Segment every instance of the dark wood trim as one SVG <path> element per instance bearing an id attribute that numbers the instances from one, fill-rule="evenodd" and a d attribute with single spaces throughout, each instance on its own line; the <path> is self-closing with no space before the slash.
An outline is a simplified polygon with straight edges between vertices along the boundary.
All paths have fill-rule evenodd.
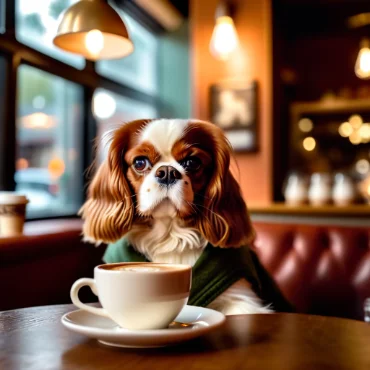
<path id="1" fill-rule="evenodd" d="M 3 116 L 4 120 L 1 132 L 3 139 L 0 154 L 1 164 L 0 185 L 4 190 L 11 191 L 15 189 L 15 184 L 14 175 L 16 167 L 16 108 L 17 110 L 15 95 L 16 97 L 17 77 L 17 69 L 20 63 L 19 56 L 16 54 L 9 58 L 6 67 L 6 78 L 4 96 L 4 101 L 5 107 Z"/>
<path id="2" fill-rule="evenodd" d="M 95 156 L 95 139 L 97 131 L 97 123 L 93 114 L 93 101 L 94 89 L 86 87 L 84 89 L 84 106 L 83 133 L 83 173 L 84 181 L 83 179 L 82 199 L 85 200 L 87 187 L 91 179 L 90 168 L 94 160 Z"/>
<path id="3" fill-rule="evenodd" d="M 16 0 L 0 0 L 2 4 L 2 7 L 5 11 L 5 32 L 10 36 L 14 38 L 15 38 L 15 28 L 16 20 L 15 22 L 16 14 L 15 16 L 16 12 L 15 10 L 16 6 Z"/>
<path id="4" fill-rule="evenodd" d="M 276 0 L 272 0 L 272 12 L 273 16 L 272 23 L 272 55 L 273 59 L 272 68 L 272 81 L 273 87 L 272 100 L 273 104 L 272 121 L 272 146 L 272 175 L 273 201 L 284 201 L 283 192 L 283 184 L 288 171 L 289 145 L 289 124 L 288 126 L 289 115 L 285 99 L 286 89 L 281 78 L 281 71 L 284 63 L 283 48 L 283 37 L 277 14 L 279 4 Z"/>
<path id="5" fill-rule="evenodd" d="M 157 22 L 154 18 L 142 9 L 135 1 L 131 0 L 113 0 L 116 6 L 123 10 L 129 15 L 137 21 L 143 26 L 151 31 L 155 33 L 162 33 L 166 31 L 161 24 Z"/>
<path id="6" fill-rule="evenodd" d="M 152 96 L 124 85 L 102 76 L 96 73 L 94 63 L 87 61 L 84 69 L 80 70 L 42 53 L 23 44 L 14 39 L 9 38 L 7 35 L 0 35 L 0 51 L 2 50 L 7 53 L 14 54 L 16 53 L 21 62 L 76 83 L 93 88 L 101 87 L 110 90 L 115 93 L 129 97 L 133 99 L 152 104 L 157 104 L 156 99 Z"/>
<path id="7" fill-rule="evenodd" d="M 7 73 L 0 73 L 0 92 L 1 90 L 0 99 L 0 190 L 6 190 L 8 186 L 7 185 L 6 162 L 7 152 L 7 132 L 9 128 L 7 121 L 7 97 L 8 77 Z M 8 71 L 10 61 L 8 57 L 4 55 L 0 55 L 0 71 Z"/>

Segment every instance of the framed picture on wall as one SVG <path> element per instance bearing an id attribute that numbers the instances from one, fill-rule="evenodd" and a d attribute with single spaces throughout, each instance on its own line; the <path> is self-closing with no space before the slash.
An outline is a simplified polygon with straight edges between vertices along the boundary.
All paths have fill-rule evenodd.
<path id="1" fill-rule="evenodd" d="M 258 125 L 257 102 L 257 82 L 254 81 L 248 84 L 237 82 L 223 82 L 210 86 L 210 103 L 211 121 L 218 126 L 223 129 L 234 150 L 240 152 L 256 152 L 258 149 Z"/>

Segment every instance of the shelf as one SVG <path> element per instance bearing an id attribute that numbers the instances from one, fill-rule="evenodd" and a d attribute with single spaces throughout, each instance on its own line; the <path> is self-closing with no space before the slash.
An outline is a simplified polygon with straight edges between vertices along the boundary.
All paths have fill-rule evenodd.
<path id="1" fill-rule="evenodd" d="M 327 205 L 323 206 L 313 206 L 309 205 L 291 206 L 284 203 L 274 203 L 267 205 L 249 205 L 248 208 L 249 212 L 253 215 L 270 215 L 311 216 L 334 217 L 342 218 L 343 217 L 366 218 L 370 218 L 370 205 L 363 204 L 344 206 Z"/>

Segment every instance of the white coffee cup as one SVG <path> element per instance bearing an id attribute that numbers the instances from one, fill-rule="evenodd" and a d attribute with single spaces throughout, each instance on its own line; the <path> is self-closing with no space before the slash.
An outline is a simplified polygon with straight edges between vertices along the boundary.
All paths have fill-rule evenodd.
<path id="1" fill-rule="evenodd" d="M 26 196 L 22 195 L 12 192 L 0 192 L 0 236 L 8 237 L 21 235 L 23 232 L 25 217 L 26 206 L 29 201 Z"/>
<path id="2" fill-rule="evenodd" d="M 176 317 L 187 303 L 191 285 L 191 266 L 173 264 L 139 263 L 119 263 L 100 265 L 94 268 L 94 279 L 88 278 L 83 278 L 76 281 L 71 288 L 71 299 L 76 306 L 93 314 L 108 317 L 117 323 L 120 327 L 133 330 L 158 329 L 166 328 Z M 79 289 L 84 286 L 89 286 L 95 295 L 99 298 L 102 308 L 92 307 L 81 302 L 78 297 Z"/>

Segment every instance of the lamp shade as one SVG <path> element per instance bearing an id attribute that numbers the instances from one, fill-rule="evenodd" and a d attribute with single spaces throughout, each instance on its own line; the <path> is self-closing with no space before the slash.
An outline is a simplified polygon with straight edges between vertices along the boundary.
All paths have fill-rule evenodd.
<path id="1" fill-rule="evenodd" d="M 109 59 L 121 58 L 130 54 L 134 49 L 133 43 L 130 39 L 127 29 L 123 21 L 117 12 L 104 0 L 81 0 L 66 10 L 63 15 L 58 28 L 57 34 L 53 41 L 56 46 L 66 51 L 81 55 L 90 60 Z"/>

